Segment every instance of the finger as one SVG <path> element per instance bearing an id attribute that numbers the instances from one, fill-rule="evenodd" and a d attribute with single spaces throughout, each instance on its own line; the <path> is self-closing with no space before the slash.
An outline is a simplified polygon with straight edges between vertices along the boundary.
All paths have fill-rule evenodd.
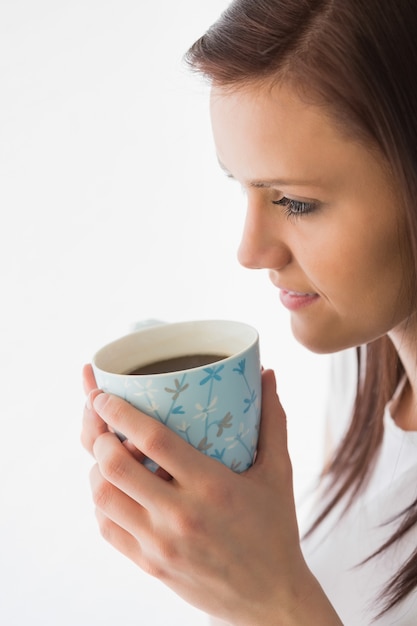
<path id="1" fill-rule="evenodd" d="M 101 391 L 97 389 L 93 389 L 89 394 L 84 408 L 81 435 L 80 439 L 83 446 L 90 454 L 93 454 L 93 448 L 95 440 L 102 434 L 108 431 L 108 426 L 99 416 L 94 409 L 93 404 L 95 397 L 101 393 Z"/>
<path id="2" fill-rule="evenodd" d="M 224 467 L 216 461 L 207 457 L 187 443 L 178 435 L 155 419 L 137 410 L 133 406 L 117 397 L 109 394 L 101 394 L 94 399 L 94 408 L 107 424 L 119 432 L 123 432 L 130 441 L 149 458 L 164 469 L 179 482 L 189 482 L 194 478 L 197 482 L 209 463 L 213 467 Z"/>
<path id="3" fill-rule="evenodd" d="M 170 505 L 174 496 L 170 483 L 160 478 L 134 459 L 130 453 L 114 434 L 107 432 L 99 437 L 95 442 L 93 450 L 101 474 L 106 481 L 121 491 L 146 510 L 158 512 Z"/>
<path id="4" fill-rule="evenodd" d="M 122 442 L 124 446 L 127 450 L 128 450 L 135 460 L 139 462 L 139 463 L 143 463 L 145 461 L 146 457 L 141 451 L 137 449 L 135 445 L 127 439 L 126 439 Z"/>
<path id="5" fill-rule="evenodd" d="M 260 430 L 256 462 L 255 466 L 268 465 L 275 468 L 282 463 L 288 464 L 287 433 L 286 416 L 276 392 L 276 381 L 274 372 L 271 370 L 265 370 L 262 374 L 262 409 Z"/>
<path id="6" fill-rule="evenodd" d="M 102 536 L 107 541 L 122 554 L 131 560 L 147 574 L 157 578 L 164 582 L 168 583 L 169 577 L 164 566 L 165 562 L 165 558 L 152 558 L 152 548 L 149 556 L 145 555 L 142 547 L 141 540 L 131 534 L 108 517 L 101 511 L 97 509 L 96 516 Z"/>
<path id="7" fill-rule="evenodd" d="M 90 475 L 90 484 L 94 503 L 97 509 L 119 526 L 133 536 L 138 537 L 145 534 L 145 529 L 149 524 L 149 517 L 147 512 L 139 503 L 106 479 L 102 472 L 99 461 L 91 470 Z"/>
<path id="8" fill-rule="evenodd" d="M 108 517 L 100 510 L 96 508 L 96 516 L 101 534 L 103 538 L 122 554 L 132 560 L 139 566 L 141 562 L 141 555 L 142 553 L 140 544 L 137 538 L 121 527 Z"/>
<path id="9" fill-rule="evenodd" d="M 130 453 L 136 461 L 143 464 L 147 457 L 139 450 L 134 445 L 134 444 L 127 439 L 122 441 L 124 446 Z M 162 468 L 158 467 L 154 473 L 165 480 L 171 480 L 172 476 Z"/>
<path id="10" fill-rule="evenodd" d="M 92 367 L 89 363 L 83 367 L 82 375 L 83 377 L 83 386 L 87 396 L 92 390 L 97 388 L 97 385 Z"/>

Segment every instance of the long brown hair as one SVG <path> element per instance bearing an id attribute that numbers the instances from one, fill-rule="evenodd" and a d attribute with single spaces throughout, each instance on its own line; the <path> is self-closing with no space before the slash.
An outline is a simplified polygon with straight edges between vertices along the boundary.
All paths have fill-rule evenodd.
<path id="1" fill-rule="evenodd" d="M 193 70 L 205 76 L 213 84 L 234 89 L 250 84 L 290 81 L 300 94 L 325 107 L 343 129 L 382 155 L 388 165 L 397 194 L 396 212 L 407 225 L 408 240 L 404 242 L 404 262 L 410 277 L 403 287 L 410 302 L 410 312 L 417 309 L 415 281 L 417 270 L 417 84 L 415 76 L 417 65 L 417 12 L 414 0 L 234 0 L 218 20 L 187 52 L 185 60 Z M 384 336 L 358 349 L 358 386 L 351 424 L 332 461 L 323 472 L 331 479 L 331 499 L 311 528 L 311 533 L 337 504 L 345 499 L 347 508 L 361 490 L 371 470 L 383 437 L 383 412 L 405 370 L 389 338 Z M 382 613 L 393 607 L 417 586 L 417 549 L 382 592 Z M 417 500 L 400 516 L 397 531 L 376 553 L 385 550 L 417 523 Z"/>

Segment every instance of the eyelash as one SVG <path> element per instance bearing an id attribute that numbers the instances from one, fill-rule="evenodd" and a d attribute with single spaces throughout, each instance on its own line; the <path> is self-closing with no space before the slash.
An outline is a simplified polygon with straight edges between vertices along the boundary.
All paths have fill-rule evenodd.
<path id="1" fill-rule="evenodd" d="M 278 205 L 284 207 L 286 214 L 288 218 L 295 217 L 300 217 L 307 214 L 311 213 L 317 209 L 317 203 L 312 202 L 298 201 L 288 198 L 284 196 L 280 200 L 272 201 L 273 205 Z"/>

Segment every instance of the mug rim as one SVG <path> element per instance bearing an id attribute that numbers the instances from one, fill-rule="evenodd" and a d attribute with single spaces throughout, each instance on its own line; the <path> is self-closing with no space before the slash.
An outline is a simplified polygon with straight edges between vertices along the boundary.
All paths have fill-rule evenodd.
<path id="1" fill-rule="evenodd" d="M 139 378 L 171 376 L 177 373 L 203 370 L 211 365 L 211 363 L 195 367 L 179 369 L 171 372 L 165 372 L 154 374 L 131 374 L 127 373 L 130 368 L 129 364 L 122 368 L 126 371 L 114 371 L 121 368 L 108 365 L 104 360 L 121 358 L 122 349 L 132 349 L 132 340 L 140 341 L 146 334 L 150 341 L 153 334 L 157 338 L 161 333 L 168 332 L 172 335 L 176 331 L 196 331 L 200 327 L 204 329 L 212 328 L 236 329 L 247 333 L 245 343 L 242 347 L 231 354 L 212 363 L 225 363 L 232 359 L 237 360 L 259 342 L 259 333 L 254 327 L 247 323 L 233 320 L 221 319 L 204 319 L 175 322 L 166 322 L 144 327 L 124 335 L 106 344 L 95 353 L 92 360 L 93 369 L 99 370 L 107 375 L 119 377 Z M 137 363 L 131 367 L 139 367 L 159 360 L 179 356 L 177 350 L 175 354 L 152 358 L 146 362 Z M 205 350 L 205 353 L 210 354 L 207 348 L 197 347 L 195 355 Z M 220 348 L 213 349 L 213 354 L 219 355 Z"/>

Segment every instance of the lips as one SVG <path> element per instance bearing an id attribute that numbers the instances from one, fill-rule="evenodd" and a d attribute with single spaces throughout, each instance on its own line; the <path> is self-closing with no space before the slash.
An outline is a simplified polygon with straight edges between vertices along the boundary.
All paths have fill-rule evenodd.
<path id="1" fill-rule="evenodd" d="M 304 297 L 313 296 L 317 294 L 311 293 L 303 293 L 289 290 L 281 289 L 281 291 L 293 297 Z"/>
<path id="2" fill-rule="evenodd" d="M 280 288 L 280 298 L 282 303 L 285 307 L 291 311 L 295 311 L 306 307 L 311 305 L 319 299 L 319 295 L 316 293 L 305 293 L 289 290 L 284 289 Z"/>

